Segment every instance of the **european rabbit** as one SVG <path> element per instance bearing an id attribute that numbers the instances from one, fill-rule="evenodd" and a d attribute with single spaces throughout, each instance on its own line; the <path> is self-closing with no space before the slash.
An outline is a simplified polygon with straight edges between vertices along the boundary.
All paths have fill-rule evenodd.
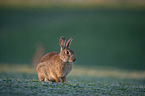
<path id="1" fill-rule="evenodd" d="M 76 57 L 73 50 L 70 49 L 71 41 L 72 43 L 73 38 L 70 38 L 65 45 L 66 40 L 65 37 L 61 36 L 60 39 L 60 46 L 61 48 L 60 53 L 56 52 L 54 52 L 48 53 L 41 58 L 39 64 L 38 64 L 36 69 L 37 71 L 38 76 L 40 81 L 44 81 L 55 82 L 59 83 L 60 82 L 67 82 L 66 79 L 71 71 L 73 66 L 73 64 L 76 60 Z"/>

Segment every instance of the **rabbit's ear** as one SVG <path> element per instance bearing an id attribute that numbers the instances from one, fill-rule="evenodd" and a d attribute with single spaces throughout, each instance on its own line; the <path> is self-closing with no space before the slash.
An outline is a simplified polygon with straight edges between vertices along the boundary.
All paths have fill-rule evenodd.
<path id="1" fill-rule="evenodd" d="M 70 48 L 71 43 L 73 39 L 73 37 L 72 37 L 67 41 L 66 46 L 68 48 Z"/>
<path id="2" fill-rule="evenodd" d="M 61 36 L 60 39 L 60 43 L 61 51 L 65 48 L 65 44 L 66 40 L 64 36 Z"/>

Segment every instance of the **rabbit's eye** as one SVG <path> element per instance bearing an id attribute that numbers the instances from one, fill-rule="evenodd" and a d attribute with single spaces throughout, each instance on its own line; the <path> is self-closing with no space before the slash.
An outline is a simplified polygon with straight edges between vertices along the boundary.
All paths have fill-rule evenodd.
<path id="1" fill-rule="evenodd" d="M 69 54 L 69 51 L 65 52 L 68 54 Z"/>

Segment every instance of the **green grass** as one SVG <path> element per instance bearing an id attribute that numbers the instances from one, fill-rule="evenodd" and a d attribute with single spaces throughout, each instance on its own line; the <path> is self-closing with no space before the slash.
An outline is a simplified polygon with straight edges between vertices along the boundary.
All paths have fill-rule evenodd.
<path id="1" fill-rule="evenodd" d="M 114 95 L 117 96 L 117 95 L 124 96 L 144 96 L 145 94 L 145 72 L 133 71 L 134 70 L 127 71 L 119 69 L 110 70 L 110 69 L 101 68 L 95 69 L 96 68 L 89 69 L 85 67 L 79 66 L 75 66 L 72 72 L 68 78 L 69 83 L 68 84 L 64 84 L 60 83 L 60 84 L 55 83 L 43 82 L 38 81 L 38 78 L 35 69 L 28 66 L 26 66 L 14 65 L 13 67 L 9 67 L 5 65 L 1 66 L 0 67 L 1 71 L 0 72 L 0 95 L 3 96 L 19 96 L 21 95 L 26 96 L 35 95 L 42 96 L 47 95 L 52 96 L 56 96 L 60 95 L 60 96 L 64 95 L 71 96 L 78 96 L 76 95 L 83 96 L 103 96 L 101 95 L 110 96 Z M 118 75 L 123 73 L 123 72 L 127 74 L 131 74 L 135 72 L 137 74 L 142 74 L 142 78 L 138 78 L 137 76 L 125 78 L 127 77 L 122 78 L 110 76 L 110 74 L 103 76 L 105 75 L 99 75 L 102 74 L 107 74 L 111 70 L 112 74 L 118 71 Z M 95 75 L 92 75 L 92 71 L 93 71 Z M 107 71 L 105 73 L 104 69 L 105 70 Z M 101 74 L 98 73 L 96 72 L 100 72 L 100 73 Z M 103 70 L 104 73 L 102 73 Z M 13 70 L 8 70 L 11 69 Z M 84 74 L 87 73 L 89 74 Z"/>

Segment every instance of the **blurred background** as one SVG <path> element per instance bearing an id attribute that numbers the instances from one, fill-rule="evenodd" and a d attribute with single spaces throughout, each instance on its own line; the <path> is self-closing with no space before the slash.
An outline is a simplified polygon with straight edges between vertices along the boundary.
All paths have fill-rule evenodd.
<path id="1" fill-rule="evenodd" d="M 10 64 L 8 65 L 19 64 L 36 65 L 40 57 L 49 52 L 60 51 L 59 40 L 60 36 L 65 36 L 67 40 L 73 36 L 74 38 L 70 48 L 74 50 L 77 57 L 77 61 L 75 66 L 88 66 L 88 68 L 92 66 L 114 67 L 116 68 L 139 70 L 145 70 L 145 0 L 68 0 L 7 0 L 0 0 L 0 64 Z"/>

